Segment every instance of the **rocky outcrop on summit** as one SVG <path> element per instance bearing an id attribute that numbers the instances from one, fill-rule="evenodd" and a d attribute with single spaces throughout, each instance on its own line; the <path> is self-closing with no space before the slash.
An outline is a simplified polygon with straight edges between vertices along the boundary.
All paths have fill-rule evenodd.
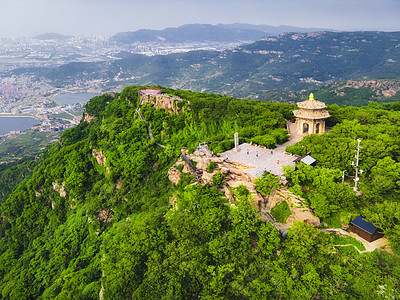
<path id="1" fill-rule="evenodd" d="M 178 114 L 181 110 L 181 109 L 177 104 L 177 103 L 182 101 L 180 98 L 164 94 L 159 94 L 161 95 L 148 95 L 144 97 L 143 98 L 143 103 L 141 104 L 148 103 L 153 104 L 155 108 L 161 108 L 168 112 L 175 114 Z"/>

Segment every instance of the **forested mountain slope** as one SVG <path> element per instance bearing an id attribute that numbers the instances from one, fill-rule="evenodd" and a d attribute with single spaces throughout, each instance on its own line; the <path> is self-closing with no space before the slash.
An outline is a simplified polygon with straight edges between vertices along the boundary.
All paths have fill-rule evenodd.
<path id="1" fill-rule="evenodd" d="M 254 43 L 222 51 L 196 51 L 185 53 L 148 57 L 140 55 L 132 55 L 112 62 L 92 63 L 74 63 L 50 69 L 32 70 L 39 77 L 50 79 L 59 87 L 73 83 L 77 80 L 85 80 L 100 79 L 106 81 L 109 87 L 114 87 L 120 84 L 159 84 L 176 88 L 219 93 L 243 97 L 265 93 L 272 90 L 298 90 L 317 86 L 325 83 L 341 80 L 368 79 L 392 79 L 400 77 L 400 32 L 315 32 L 313 33 L 289 33 L 263 39 Z"/>
<path id="2" fill-rule="evenodd" d="M 365 80 L 352 80 L 340 81 L 307 90 L 295 91 L 278 91 L 270 92 L 266 94 L 256 95 L 252 98 L 262 101 L 269 101 L 292 102 L 306 98 L 312 91 L 317 99 L 323 99 L 324 103 L 329 104 L 356 106 L 367 106 L 371 101 L 379 103 L 387 103 L 400 101 L 400 80 L 393 79 Z"/>
<path id="3" fill-rule="evenodd" d="M 227 200 L 217 187 L 212 185 L 192 184 L 194 180 L 189 174 L 183 175 L 179 183 L 174 185 L 168 181 L 167 171 L 178 158 L 182 147 L 187 146 L 191 151 L 199 142 L 208 141 L 212 149 L 232 148 L 232 134 L 237 131 L 247 142 L 255 138 L 268 143 L 287 140 L 286 119 L 293 119 L 293 105 L 241 100 L 222 96 L 164 89 L 168 93 L 183 99 L 174 103 L 177 113 L 148 104 L 140 107 L 141 113 L 149 123 L 154 139 L 149 138 L 146 123 L 137 115 L 138 99 L 137 87 L 130 87 L 117 94 L 95 97 L 86 106 L 85 117 L 79 125 L 63 134 L 59 143 L 54 144 L 46 153 L 33 172 L 17 186 L 8 198 L 2 201 L 0 212 L 0 287 L 2 299 L 98 299 L 99 295 L 104 299 L 228 299 L 281 298 L 285 299 L 336 298 L 397 298 L 400 294 L 400 263 L 398 258 L 387 253 L 376 252 L 365 254 L 334 246 L 332 236 L 304 223 L 295 223 L 284 239 L 270 223 L 262 222 L 250 200 L 243 199 L 232 205 L 226 205 Z M 354 109 L 358 115 L 373 114 L 377 125 L 385 121 L 395 124 L 400 120 L 398 112 L 380 108 Z M 340 122 L 348 116 L 348 110 L 335 110 L 333 122 Z M 373 204 L 382 205 L 381 199 L 365 203 L 373 212 Z M 397 194 L 391 193 L 392 205 L 397 205 Z M 356 201 L 352 209 L 361 209 L 365 205 Z M 382 175 L 378 169 L 374 172 L 371 161 L 371 174 Z M 388 190 L 384 188 L 376 190 L 377 195 Z M 337 131 L 347 127 L 339 124 Z M 393 224 L 388 224 L 387 228 L 393 231 Z M 336 180 L 335 176 L 326 176 L 331 180 Z M 327 162 L 323 167 L 331 167 Z"/>

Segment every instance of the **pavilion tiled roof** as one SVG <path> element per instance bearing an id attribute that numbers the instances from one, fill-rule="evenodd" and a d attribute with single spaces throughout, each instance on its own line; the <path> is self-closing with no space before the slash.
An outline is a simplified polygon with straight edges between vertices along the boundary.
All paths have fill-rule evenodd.
<path id="1" fill-rule="evenodd" d="M 323 108 L 327 108 L 326 107 L 325 103 L 322 102 L 314 99 L 314 96 L 311 92 L 309 100 L 297 103 L 297 106 L 301 109 L 293 111 L 294 115 L 298 118 L 309 119 L 324 119 L 330 117 L 329 113 Z"/>

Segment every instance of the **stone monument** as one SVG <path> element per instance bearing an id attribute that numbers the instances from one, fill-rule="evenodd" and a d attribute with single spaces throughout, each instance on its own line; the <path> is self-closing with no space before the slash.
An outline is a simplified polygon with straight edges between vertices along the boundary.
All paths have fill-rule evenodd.
<path id="1" fill-rule="evenodd" d="M 236 151 L 239 151 L 239 136 L 237 131 L 234 135 L 234 143 Z"/>

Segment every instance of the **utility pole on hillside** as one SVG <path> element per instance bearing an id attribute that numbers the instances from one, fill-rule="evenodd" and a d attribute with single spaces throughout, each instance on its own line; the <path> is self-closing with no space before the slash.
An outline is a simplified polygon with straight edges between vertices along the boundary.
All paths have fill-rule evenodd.
<path id="1" fill-rule="evenodd" d="M 358 175 L 361 174 L 362 174 L 363 171 L 361 170 L 359 171 L 358 169 L 359 165 L 359 161 L 360 147 L 361 149 L 360 144 L 361 140 L 359 139 L 357 139 L 358 143 L 357 150 L 354 150 L 357 152 L 356 157 L 356 163 L 355 167 L 356 167 L 355 177 L 354 181 L 355 181 L 354 191 L 357 192 L 357 186 L 359 179 Z"/>

